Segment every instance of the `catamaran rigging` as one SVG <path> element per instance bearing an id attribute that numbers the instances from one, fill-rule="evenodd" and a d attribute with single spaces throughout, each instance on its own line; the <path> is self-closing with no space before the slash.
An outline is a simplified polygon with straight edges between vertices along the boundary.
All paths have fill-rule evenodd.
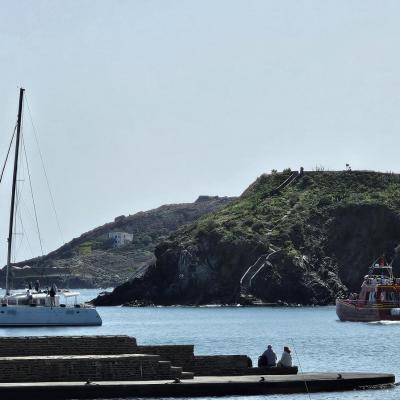
<path id="1" fill-rule="evenodd" d="M 16 141 L 15 148 L 15 152 L 13 173 L 12 186 L 11 201 L 9 221 L 9 231 L 7 241 L 8 245 L 7 250 L 6 291 L 6 295 L 10 295 L 9 284 L 9 272 L 11 265 L 11 252 L 12 248 L 13 228 L 14 221 L 15 203 L 17 176 L 18 165 L 19 151 L 20 141 L 21 127 L 22 111 L 23 103 L 24 89 L 20 87 L 19 101 L 17 123 Z"/>
<path id="2" fill-rule="evenodd" d="M 16 124 L 10 141 L 6 156 L 5 161 L 4 161 L 0 176 L 0 183 L 1 183 L 3 179 L 4 173 L 7 163 L 8 159 L 12 146 L 13 141 L 15 136 L 16 128 Z"/>
<path id="3" fill-rule="evenodd" d="M 21 87 L 19 95 L 19 101 L 17 123 L 15 135 L 15 149 L 10 210 L 8 235 L 7 242 L 7 259 L 5 285 L 5 294 L 1 300 L 0 322 L 0 326 L 61 326 L 84 325 L 102 325 L 102 320 L 94 307 L 83 304 L 78 304 L 76 300 L 79 293 L 75 292 L 63 291 L 56 292 L 53 286 L 52 290 L 42 291 L 37 287 L 34 291 L 30 286 L 25 292 L 15 293 L 11 293 L 10 286 L 10 276 L 11 260 L 13 245 L 13 237 L 15 226 L 16 209 L 19 201 L 19 197 L 17 187 L 18 166 L 20 157 L 22 116 L 25 90 Z M 36 216 L 36 208 L 33 198 L 29 167 L 27 166 L 30 187 Z M 67 305 L 67 299 L 71 296 L 75 298 L 74 304 Z M 22 145 L 27 162 L 26 152 L 23 143 Z M 62 295 L 64 298 L 64 303 L 59 302 Z M 36 218 L 37 228 L 38 230 L 37 216 Z M 6 158 L 8 158 L 9 150 Z"/>

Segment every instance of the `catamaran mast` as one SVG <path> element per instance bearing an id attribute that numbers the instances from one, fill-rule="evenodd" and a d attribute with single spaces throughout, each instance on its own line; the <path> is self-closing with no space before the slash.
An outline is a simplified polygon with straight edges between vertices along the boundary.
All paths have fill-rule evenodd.
<path id="1" fill-rule="evenodd" d="M 13 236 L 13 229 L 15 209 L 16 184 L 17 180 L 18 159 L 19 155 L 20 136 L 21 128 L 22 113 L 24 90 L 26 89 L 20 88 L 19 101 L 18 115 L 17 124 L 17 129 L 15 149 L 14 168 L 13 172 L 12 191 L 11 200 L 10 215 L 9 224 L 8 247 L 7 259 L 6 280 L 6 295 L 10 294 L 9 283 L 9 272 L 11 261 L 12 240 Z"/>

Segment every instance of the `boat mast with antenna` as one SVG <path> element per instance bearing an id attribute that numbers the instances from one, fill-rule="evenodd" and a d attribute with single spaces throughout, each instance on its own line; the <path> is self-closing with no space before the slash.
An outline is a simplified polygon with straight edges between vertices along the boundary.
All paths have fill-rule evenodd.
<path id="1" fill-rule="evenodd" d="M 15 199 L 16 191 L 17 175 L 19 152 L 20 139 L 21 127 L 22 113 L 24 90 L 26 89 L 20 88 L 18 113 L 15 152 L 12 186 L 11 202 L 9 224 L 8 247 L 7 258 L 6 281 L 6 295 L 10 295 L 9 280 L 9 271 L 11 263 L 12 242 L 13 234 L 13 229 L 15 209 Z"/>

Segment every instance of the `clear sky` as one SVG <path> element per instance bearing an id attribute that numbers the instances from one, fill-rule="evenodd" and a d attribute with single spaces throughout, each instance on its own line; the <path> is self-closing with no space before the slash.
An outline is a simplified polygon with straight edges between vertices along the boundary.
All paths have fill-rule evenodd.
<path id="1" fill-rule="evenodd" d="M 119 215 L 150 209 L 166 203 L 194 201 L 199 194 L 238 195 L 259 175 L 274 169 L 323 166 L 328 169 L 343 169 L 348 162 L 355 169 L 373 169 L 399 172 L 400 84 L 400 5 L 399 1 L 207 0 L 140 0 L 42 1 L 0 0 L 0 160 L 2 164 L 16 118 L 19 85 L 25 87 L 54 196 L 64 239 L 68 240 Z M 29 114 L 25 113 L 24 133 L 45 253 L 62 244 L 52 211 L 30 125 Z M 10 178 L 0 188 L 0 265 L 5 263 Z M 40 253 L 32 221 L 24 223 L 33 252 L 23 245 L 17 255 L 21 258 Z M 23 196 L 29 203 L 26 178 Z"/>

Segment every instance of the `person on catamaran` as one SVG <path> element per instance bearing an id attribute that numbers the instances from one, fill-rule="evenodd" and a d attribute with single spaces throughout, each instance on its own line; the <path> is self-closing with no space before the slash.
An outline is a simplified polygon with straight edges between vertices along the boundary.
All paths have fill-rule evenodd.
<path id="1" fill-rule="evenodd" d="M 292 361 L 291 350 L 286 346 L 285 345 L 283 353 L 280 360 L 277 365 L 279 367 L 283 367 L 287 368 L 292 367 Z"/>
<path id="2" fill-rule="evenodd" d="M 55 306 L 55 298 L 56 292 L 55 285 L 53 284 L 50 289 L 49 291 L 50 299 L 50 303 L 51 307 Z"/>
<path id="3" fill-rule="evenodd" d="M 261 367 L 263 366 L 268 367 L 272 367 L 276 366 L 277 357 L 274 351 L 273 350 L 271 345 L 268 345 L 267 349 L 259 358 L 259 366 Z"/>
<path id="4" fill-rule="evenodd" d="M 40 287 L 39 280 L 36 280 L 35 285 L 35 290 L 38 294 L 39 292 Z"/>

